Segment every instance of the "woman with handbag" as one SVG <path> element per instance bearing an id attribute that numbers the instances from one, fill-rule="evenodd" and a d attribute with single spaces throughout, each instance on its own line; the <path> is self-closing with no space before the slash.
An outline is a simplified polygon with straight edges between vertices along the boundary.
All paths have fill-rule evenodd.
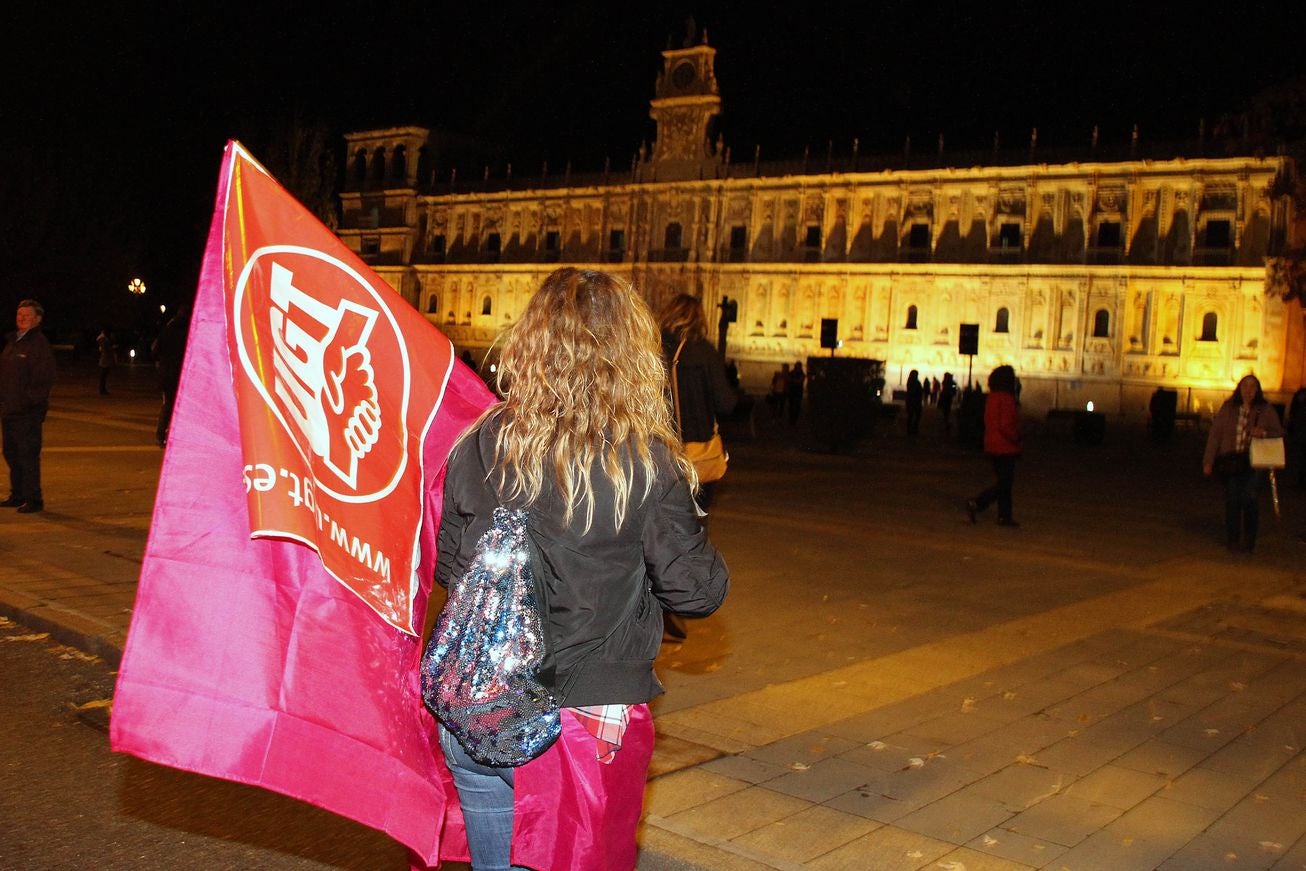
<path id="1" fill-rule="evenodd" d="M 693 500 L 695 470 L 685 457 L 664 399 L 665 379 L 656 323 L 644 301 L 627 283 L 606 273 L 564 267 L 548 276 L 504 338 L 496 384 L 503 401 L 489 409 L 452 450 L 446 471 L 437 578 L 443 585 L 463 576 L 499 507 L 527 510 L 531 559 L 546 654 L 536 674 L 551 685 L 562 714 L 558 741 L 518 768 L 478 764 L 443 726 L 439 740 L 458 791 L 474 871 L 520 867 L 574 871 L 627 871 L 635 866 L 635 836 L 654 736 L 648 702 L 663 690 L 652 668 L 661 641 L 663 609 L 702 617 L 720 606 L 727 589 L 727 567 L 707 537 Z"/>
<path id="2" fill-rule="evenodd" d="M 697 463 L 700 485 L 697 502 L 705 510 L 712 503 L 716 481 L 725 473 L 724 448 L 720 446 L 718 419 L 730 414 L 738 402 L 738 393 L 730 386 L 721 356 L 707 339 L 707 325 L 701 300 L 687 294 L 679 294 L 663 310 L 660 320 L 663 353 L 669 375 L 673 414 L 682 439 L 691 458 L 698 454 L 704 458 Z"/>
<path id="3" fill-rule="evenodd" d="M 696 499 L 700 507 L 706 510 L 712 502 L 717 481 L 724 475 L 728 457 L 719 433 L 718 418 L 734 411 L 738 396 L 726 376 L 724 362 L 707 338 L 707 325 L 701 301 L 687 294 L 678 294 L 664 308 L 660 320 L 662 348 L 668 376 L 674 422 L 689 457 L 695 465 L 699 483 Z M 664 618 L 664 637 L 671 641 L 683 641 L 687 636 L 687 628 L 681 616 L 668 612 Z"/>
<path id="4" fill-rule="evenodd" d="M 1264 397 L 1260 383 L 1256 376 L 1249 374 L 1240 380 L 1232 395 L 1215 414 L 1207 441 L 1203 461 L 1203 472 L 1207 477 L 1218 473 L 1224 484 L 1227 547 L 1232 551 L 1254 551 L 1258 529 L 1259 511 L 1258 498 L 1266 475 L 1264 470 L 1252 467 L 1248 456 L 1252 438 L 1282 437 L 1283 430 L 1276 411 Z"/>

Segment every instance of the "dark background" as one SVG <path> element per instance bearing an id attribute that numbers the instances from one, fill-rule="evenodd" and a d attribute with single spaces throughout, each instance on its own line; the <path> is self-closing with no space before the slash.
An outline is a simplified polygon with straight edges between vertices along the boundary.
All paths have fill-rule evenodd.
<path id="1" fill-rule="evenodd" d="M 905 137 L 927 152 L 943 134 L 948 150 L 988 149 L 996 131 L 1004 144 L 1024 144 L 1037 126 L 1040 145 L 1086 145 L 1096 124 L 1104 144 L 1127 142 L 1136 123 L 1144 140 L 1192 139 L 1204 118 L 1210 135 L 1269 89 L 1282 88 L 1302 74 L 1298 6 L 1290 3 L 1247 3 L 1207 12 L 1189 4 L 979 4 L 607 3 L 585 0 L 570 3 L 138 4 L 11 4 L 0 15 L 0 167 L 0 308 L 32 294 L 46 301 L 51 331 L 111 324 L 129 326 L 141 316 L 125 288 L 138 275 L 150 288 L 146 307 L 177 303 L 193 294 L 223 146 L 238 137 L 282 179 L 293 170 L 283 152 L 291 129 L 316 134 L 343 166 L 343 131 L 418 123 L 461 142 L 461 152 L 500 175 L 510 159 L 521 175 L 570 162 L 577 171 L 629 166 L 633 153 L 654 135 L 647 111 L 664 48 L 682 43 L 690 15 L 715 47 L 723 107 L 720 132 L 738 159 L 750 159 L 757 144 L 768 159 L 849 151 L 856 137 L 862 154 L 901 152 Z"/>

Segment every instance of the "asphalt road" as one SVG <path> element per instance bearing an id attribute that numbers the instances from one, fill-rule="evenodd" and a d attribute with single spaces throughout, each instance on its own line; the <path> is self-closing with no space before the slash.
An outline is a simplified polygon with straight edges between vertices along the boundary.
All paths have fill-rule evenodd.
<path id="1" fill-rule="evenodd" d="M 114 676 L 103 663 L 0 617 L 0 674 L 4 675 L 5 704 L 0 707 L 0 865 L 9 871 L 68 869 L 150 869 L 207 868 L 310 869 L 397 869 L 407 867 L 405 851 L 385 835 L 308 805 L 262 790 L 181 772 L 109 752 L 104 702 L 111 694 Z"/>

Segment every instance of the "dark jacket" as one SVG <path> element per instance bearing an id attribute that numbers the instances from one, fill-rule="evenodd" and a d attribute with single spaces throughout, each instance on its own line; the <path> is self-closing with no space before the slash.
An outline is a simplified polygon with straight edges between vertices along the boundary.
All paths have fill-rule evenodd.
<path id="1" fill-rule="evenodd" d="M 0 356 L 0 415 L 11 416 L 46 411 L 56 372 L 54 356 L 47 339 L 39 327 L 33 327 L 19 339 L 16 331 L 7 335 L 7 342 Z"/>
<path id="2" fill-rule="evenodd" d="M 1241 401 L 1230 399 L 1223 404 L 1214 416 L 1205 448 L 1203 462 L 1204 467 L 1212 466 L 1217 456 L 1236 452 L 1237 426 Z M 1268 437 L 1276 437 L 1284 435 L 1276 410 L 1267 401 L 1252 404 L 1249 414 L 1248 429 L 1263 428 Z"/>
<path id="3" fill-rule="evenodd" d="M 596 474 L 594 482 L 596 501 L 592 527 L 583 535 L 584 517 L 580 511 L 569 526 L 562 525 L 562 502 L 548 481 L 540 501 L 530 509 L 528 526 L 539 556 L 534 565 L 545 603 L 550 654 L 541 671 L 555 670 L 555 686 L 563 706 L 644 703 L 664 691 L 652 670 L 662 637 L 662 609 L 693 616 L 709 615 L 719 607 L 729 585 L 726 564 L 706 536 L 686 483 L 675 471 L 665 447 L 653 447 L 659 475 L 642 503 L 643 479 L 637 468 L 632 500 L 621 529 L 613 530 L 614 493 L 606 479 Z M 498 422 L 491 416 L 478 432 L 466 437 L 451 454 L 446 475 L 436 580 L 446 586 L 463 573 L 500 500 L 486 480 Z"/>
<path id="4" fill-rule="evenodd" d="M 679 420 L 682 440 L 689 442 L 707 441 L 712 437 L 718 417 L 731 414 L 738 400 L 738 394 L 730 385 L 725 373 L 724 364 L 716 350 L 706 339 L 700 337 L 687 340 L 680 352 L 676 368 L 679 393 Z M 662 338 L 665 362 L 670 375 L 680 341 L 675 335 L 664 332 Z"/>

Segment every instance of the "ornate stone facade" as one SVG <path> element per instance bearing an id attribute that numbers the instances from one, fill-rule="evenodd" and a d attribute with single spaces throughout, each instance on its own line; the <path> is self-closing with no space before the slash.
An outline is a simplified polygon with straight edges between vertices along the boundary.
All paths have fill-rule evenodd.
<path id="1" fill-rule="evenodd" d="M 1208 412 L 1246 371 L 1256 372 L 1270 393 L 1283 388 L 1287 317 L 1285 303 L 1266 294 L 1264 258 L 1290 241 L 1290 200 L 1273 194 L 1276 179 L 1290 170 L 1286 157 L 1240 157 L 856 171 L 765 173 L 758 165 L 734 166 L 710 127 L 720 108 L 711 47 L 666 50 L 650 113 L 659 126 L 655 146 L 624 173 L 547 179 L 520 189 L 487 180 L 464 192 L 454 183 L 437 186 L 422 167 L 429 134 L 419 127 L 368 131 L 347 135 L 352 171 L 343 202 L 342 237 L 461 348 L 488 349 L 548 272 L 561 262 L 607 269 L 633 279 L 653 305 L 682 290 L 700 296 L 714 324 L 722 296 L 738 302 L 738 321 L 730 328 L 728 356 L 737 360 L 746 383 L 763 385 L 779 362 L 818 354 L 822 318 L 837 318 L 842 355 L 883 359 L 892 386 L 913 367 L 929 377 L 951 372 L 965 380 L 969 359 L 958 354 L 958 325 L 980 324 L 976 379 L 1003 362 L 1017 367 L 1029 406 L 1081 407 L 1089 399 L 1100 409 L 1142 414 L 1155 386 L 1179 389 L 1182 409 Z"/>

